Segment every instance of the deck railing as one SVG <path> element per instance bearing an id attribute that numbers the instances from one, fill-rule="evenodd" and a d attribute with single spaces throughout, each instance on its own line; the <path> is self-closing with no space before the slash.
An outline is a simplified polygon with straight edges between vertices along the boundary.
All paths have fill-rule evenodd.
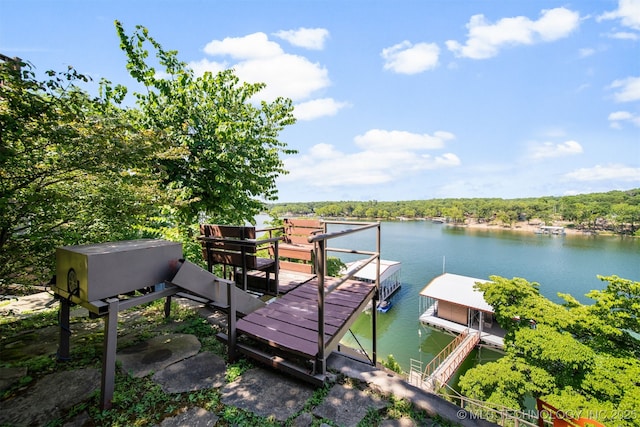
<path id="1" fill-rule="evenodd" d="M 371 262 L 376 262 L 376 291 L 380 286 L 380 256 L 381 246 L 380 242 L 381 232 L 381 222 L 376 222 L 325 221 L 325 232 L 327 224 L 346 225 L 353 227 L 345 230 L 317 234 L 308 238 L 309 243 L 313 243 L 316 248 L 316 257 L 318 269 L 318 355 L 316 359 L 316 373 L 324 374 L 326 370 L 325 321 L 325 313 L 324 306 L 325 296 L 347 281 L 353 278 L 355 274 Z M 365 255 L 370 255 L 360 267 L 344 275 L 325 289 L 325 278 L 327 274 L 327 252 L 338 252 Z M 326 242 L 333 239 L 375 228 L 377 230 L 375 251 L 335 248 L 328 247 Z M 373 331 L 372 356 L 372 362 L 375 366 L 377 362 L 376 325 L 377 321 L 376 310 L 372 310 L 372 327 Z M 373 307 L 377 304 L 378 291 L 374 295 Z"/>

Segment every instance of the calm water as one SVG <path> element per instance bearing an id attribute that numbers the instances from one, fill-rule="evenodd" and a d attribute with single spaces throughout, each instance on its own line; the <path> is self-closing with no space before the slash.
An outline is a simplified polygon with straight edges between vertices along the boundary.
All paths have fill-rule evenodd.
<path id="1" fill-rule="evenodd" d="M 591 302 L 584 296 L 589 290 L 605 288 L 606 283 L 597 279 L 597 275 L 615 275 L 640 282 L 640 239 L 597 236 L 549 236 L 507 231 L 490 231 L 450 227 L 425 221 L 382 222 L 381 249 L 383 258 L 402 262 L 402 288 L 393 298 L 393 308 L 387 313 L 378 315 L 378 358 L 383 359 L 391 353 L 407 372 L 412 358 L 428 362 L 451 340 L 450 336 L 419 324 L 419 293 L 430 280 L 443 272 L 443 265 L 447 272 L 485 279 L 493 274 L 507 278 L 520 277 L 540 284 L 541 294 L 559 303 L 557 292 L 569 293 L 585 304 Z M 375 250 L 375 231 L 366 231 L 358 234 L 331 241 L 328 246 Z M 363 313 L 352 329 L 358 341 L 370 352 L 371 346 L 371 316 Z M 463 369 L 488 360 L 495 360 L 501 354 L 483 349 L 472 354 Z M 348 334 L 342 341 L 349 345 L 356 345 L 354 338 Z M 333 253 L 345 261 L 353 260 L 353 256 Z M 332 226 L 337 229 L 343 226 Z"/>
<path id="2" fill-rule="evenodd" d="M 556 293 L 569 293 L 585 304 L 591 301 L 584 296 L 591 289 L 603 289 L 607 283 L 597 280 L 597 275 L 615 275 L 640 282 L 640 239 L 598 236 L 549 236 L 507 231 L 488 231 L 450 227 L 425 221 L 382 222 L 381 244 L 382 258 L 402 262 L 401 289 L 393 298 L 393 307 L 387 314 L 378 313 L 378 359 L 384 359 L 391 353 L 405 370 L 409 370 L 411 358 L 427 363 L 451 340 L 451 336 L 420 325 L 419 320 L 419 293 L 430 280 L 443 272 L 443 264 L 447 272 L 486 279 L 493 274 L 507 278 L 520 277 L 540 284 L 540 293 L 554 301 L 561 302 Z M 369 230 L 357 234 L 329 241 L 328 246 L 369 250 L 375 250 L 375 230 Z M 356 347 L 356 340 L 371 352 L 371 316 L 363 313 L 352 328 L 355 338 L 348 334 L 343 339 L 343 343 Z M 501 354 L 482 348 L 470 356 L 462 370 L 467 369 L 477 363 L 496 359 Z M 356 259 L 350 255 L 332 253 L 328 256 L 338 256 L 346 262 Z M 329 231 L 341 230 L 343 226 L 330 226 Z"/>

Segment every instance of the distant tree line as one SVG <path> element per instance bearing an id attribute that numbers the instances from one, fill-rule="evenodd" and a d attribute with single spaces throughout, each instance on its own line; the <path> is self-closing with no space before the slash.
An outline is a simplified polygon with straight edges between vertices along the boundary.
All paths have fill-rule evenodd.
<path id="1" fill-rule="evenodd" d="M 638 235 L 640 220 L 640 188 L 624 191 L 615 191 L 568 196 L 508 199 L 494 198 L 459 198 L 401 201 L 388 202 L 375 200 L 362 202 L 353 201 L 323 202 L 277 203 L 268 206 L 269 213 L 275 216 L 315 216 L 331 218 L 342 217 L 361 219 L 371 218 L 384 220 L 397 219 L 426 219 L 438 218 L 451 223 L 462 224 L 474 222 L 490 224 L 494 223 L 511 226 L 520 221 L 550 225 L 560 223 L 583 230 L 606 231 L 622 234 Z"/>

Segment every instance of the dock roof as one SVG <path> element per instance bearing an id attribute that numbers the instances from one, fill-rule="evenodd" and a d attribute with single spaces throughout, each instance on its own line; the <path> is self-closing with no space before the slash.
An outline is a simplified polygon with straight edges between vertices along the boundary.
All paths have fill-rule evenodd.
<path id="1" fill-rule="evenodd" d="M 380 281 L 383 282 L 388 278 L 395 274 L 399 273 L 401 269 L 401 262 L 395 261 L 380 259 Z M 368 264 L 356 273 L 355 277 L 371 281 L 375 281 L 376 277 L 376 262 L 374 261 Z M 345 273 L 350 272 L 360 267 L 364 262 L 364 260 L 359 260 L 348 264 Z"/>
<path id="2" fill-rule="evenodd" d="M 484 300 L 483 293 L 473 288 L 476 282 L 486 283 L 491 281 L 448 273 L 445 273 L 432 280 L 420 293 L 420 295 L 438 300 L 446 301 L 479 310 L 494 313 L 493 307 Z"/>

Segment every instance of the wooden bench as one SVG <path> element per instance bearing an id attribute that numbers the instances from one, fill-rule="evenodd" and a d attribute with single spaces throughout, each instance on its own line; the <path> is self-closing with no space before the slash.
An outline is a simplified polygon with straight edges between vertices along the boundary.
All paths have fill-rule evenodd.
<path id="1" fill-rule="evenodd" d="M 278 295 L 278 286 L 279 264 L 278 260 L 279 250 L 278 243 L 281 237 L 277 237 L 261 240 L 256 240 L 256 231 L 254 226 L 234 226 L 201 224 L 200 227 L 203 256 L 209 271 L 213 272 L 214 265 L 221 265 L 223 278 L 234 280 L 244 290 L 253 290 Z M 258 251 L 265 249 L 269 253 L 273 253 L 273 257 L 266 258 L 257 256 Z M 252 272 L 262 272 L 262 279 L 258 280 L 254 277 L 249 280 Z"/>
<path id="2" fill-rule="evenodd" d="M 280 266 L 284 270 L 310 274 L 317 274 L 314 256 L 314 246 L 308 242 L 308 237 L 325 231 L 324 226 L 320 220 L 314 219 L 303 219 L 285 218 L 283 226 L 283 241 L 279 247 Z"/>

